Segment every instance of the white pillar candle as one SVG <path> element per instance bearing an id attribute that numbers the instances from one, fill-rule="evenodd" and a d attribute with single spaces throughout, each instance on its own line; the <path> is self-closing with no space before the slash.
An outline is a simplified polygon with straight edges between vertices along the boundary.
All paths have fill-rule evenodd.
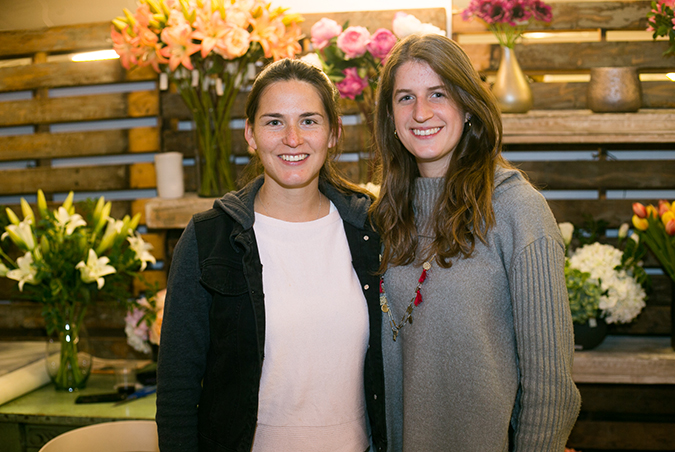
<path id="1" fill-rule="evenodd" d="M 183 162 L 183 155 L 179 152 L 167 152 L 165 153 L 159 153 L 154 155 L 156 176 L 156 183 L 158 195 L 161 198 L 173 199 L 182 197 L 184 193 Z"/>

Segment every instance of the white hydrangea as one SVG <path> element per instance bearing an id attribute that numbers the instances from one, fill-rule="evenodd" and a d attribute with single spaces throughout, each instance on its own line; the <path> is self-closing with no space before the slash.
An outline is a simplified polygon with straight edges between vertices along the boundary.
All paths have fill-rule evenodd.
<path id="1" fill-rule="evenodd" d="M 597 242 L 577 249 L 569 259 L 570 266 L 584 272 L 588 272 L 595 281 L 600 283 L 601 290 L 607 293 L 600 298 L 599 307 L 604 314 L 604 318 L 607 323 L 627 323 L 633 320 L 641 311 L 645 305 L 646 294 L 641 285 L 636 282 L 635 278 L 624 270 L 618 271 L 614 268 L 621 264 L 622 252 L 611 245 L 601 244 Z"/>

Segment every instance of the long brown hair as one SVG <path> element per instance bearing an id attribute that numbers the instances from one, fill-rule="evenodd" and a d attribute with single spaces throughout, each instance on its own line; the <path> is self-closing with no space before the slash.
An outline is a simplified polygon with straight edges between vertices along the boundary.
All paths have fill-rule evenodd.
<path id="1" fill-rule="evenodd" d="M 457 256 L 470 257 L 474 251 L 476 239 L 485 243 L 488 230 L 494 225 L 494 212 L 492 206 L 492 195 L 494 187 L 494 172 L 497 165 L 509 166 L 501 156 L 502 121 L 496 100 L 473 67 L 470 60 L 461 48 L 447 37 L 436 35 L 412 35 L 399 42 L 392 51 L 381 75 L 377 98 L 375 137 L 377 147 L 381 157 L 381 169 L 382 185 L 379 197 L 371 209 L 373 220 L 380 230 L 384 245 L 381 267 L 382 272 L 390 265 L 407 265 L 418 259 L 427 259 L 434 255 L 439 265 L 448 269 L 452 264 L 451 259 Z M 400 67 L 410 61 L 425 63 L 442 79 L 449 95 L 461 111 L 470 115 L 470 124 L 465 124 L 463 133 L 453 153 L 446 173 L 443 191 L 433 211 L 434 240 L 428 249 L 418 250 L 419 241 L 414 216 L 415 179 L 420 176 L 415 158 L 394 134 L 393 97 L 395 78 Z"/>
<path id="2" fill-rule="evenodd" d="M 321 100 L 328 118 L 329 130 L 333 136 L 340 137 L 341 128 L 338 90 L 323 71 L 301 60 L 289 59 L 282 59 L 269 65 L 258 75 L 253 84 L 245 105 L 245 112 L 249 124 L 253 127 L 261 98 L 268 87 L 276 82 L 289 81 L 301 81 L 311 84 L 315 89 Z M 343 193 L 354 192 L 367 193 L 366 191 L 348 181 L 337 167 L 336 163 L 339 156 L 339 139 L 337 139 L 335 147 L 328 149 L 328 155 L 319 173 L 319 178 L 332 185 Z M 244 175 L 244 182 L 262 173 L 263 168 L 258 156 L 254 153 Z"/>

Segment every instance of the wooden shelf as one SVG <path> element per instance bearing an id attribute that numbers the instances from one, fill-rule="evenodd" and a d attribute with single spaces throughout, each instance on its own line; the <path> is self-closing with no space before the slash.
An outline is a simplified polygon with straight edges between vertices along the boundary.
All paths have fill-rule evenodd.
<path id="1" fill-rule="evenodd" d="M 575 352 L 573 372 L 574 382 L 579 383 L 649 384 L 675 384 L 675 351 L 670 347 L 670 337 L 612 336 L 608 336 L 601 345 L 594 349 L 587 351 Z"/>
<path id="2" fill-rule="evenodd" d="M 533 110 L 524 114 L 503 114 L 504 144 L 560 143 L 675 143 L 675 131 L 672 126 L 675 122 L 675 109 L 642 109 L 635 113 L 594 113 L 590 110 Z"/>
<path id="3" fill-rule="evenodd" d="M 155 229 L 181 229 L 185 228 L 193 215 L 199 212 L 207 210 L 211 208 L 216 198 L 203 198 L 199 197 L 194 193 L 186 193 L 182 198 L 172 199 L 152 198 L 146 204 L 146 224 L 148 228 Z"/>

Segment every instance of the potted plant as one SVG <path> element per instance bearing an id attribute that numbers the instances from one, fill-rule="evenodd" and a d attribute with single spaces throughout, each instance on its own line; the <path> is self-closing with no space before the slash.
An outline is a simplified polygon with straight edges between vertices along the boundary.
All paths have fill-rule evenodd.
<path id="1" fill-rule="evenodd" d="M 126 306 L 131 301 L 131 282 L 155 259 L 149 252 L 152 246 L 144 241 L 135 230 L 141 214 L 131 218 L 127 215 L 121 221 L 110 217 L 112 204 L 101 197 L 97 201 L 84 204 L 82 214 L 76 213 L 71 192 L 61 206 L 54 211 L 49 211 L 43 191 L 39 190 L 37 194 L 38 213 L 34 213 L 26 199 L 21 198 L 22 221 L 9 207 L 6 212 L 9 222 L 2 237 L 0 275 L 16 281 L 18 288 L 28 299 L 41 303 L 47 332 L 54 339 L 55 353 L 48 353 L 47 360 L 48 372 L 57 389 L 72 391 L 84 387 L 92 364 L 90 356 L 82 351 L 81 337 L 87 306 L 96 301 L 114 301 Z M 15 247 L 12 251 L 3 249 L 9 242 Z"/>
<path id="2" fill-rule="evenodd" d="M 582 238 L 582 244 L 574 250 L 570 249 L 575 228 L 571 223 L 560 223 L 560 227 L 566 247 L 565 276 L 575 332 L 575 348 L 581 350 L 591 349 L 600 344 L 607 333 L 607 324 L 616 323 L 628 323 L 634 320 L 645 306 L 646 294 L 645 287 L 649 286 L 649 278 L 642 267 L 642 259 L 646 252 L 637 235 L 633 234 L 628 238 L 628 224 L 622 225 L 619 231 L 619 248 L 596 241 L 597 234 L 591 232 L 589 240 L 580 230 L 577 236 Z"/>

